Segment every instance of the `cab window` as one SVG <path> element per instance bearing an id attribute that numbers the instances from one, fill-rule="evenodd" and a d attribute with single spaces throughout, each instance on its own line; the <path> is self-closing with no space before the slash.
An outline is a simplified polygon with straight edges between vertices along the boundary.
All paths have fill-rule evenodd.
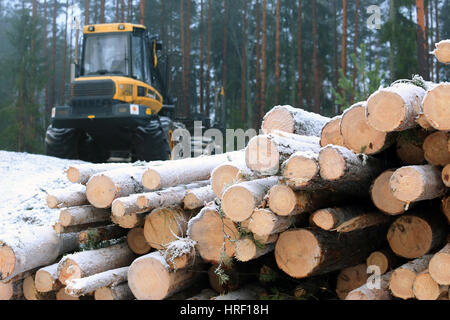
<path id="1" fill-rule="evenodd" d="M 144 51 L 142 37 L 136 36 L 132 36 L 132 65 L 133 75 L 136 79 L 141 81 L 146 82 L 146 79 L 144 71 Z"/>

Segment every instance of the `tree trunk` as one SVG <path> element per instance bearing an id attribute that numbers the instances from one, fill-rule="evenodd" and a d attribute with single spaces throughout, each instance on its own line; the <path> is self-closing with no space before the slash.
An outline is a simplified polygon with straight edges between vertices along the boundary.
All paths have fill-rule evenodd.
<path id="1" fill-rule="evenodd" d="M 413 84 L 403 83 L 399 83 L 390 87 L 384 88 L 377 91 L 370 96 L 367 102 L 366 115 L 368 124 L 376 130 L 384 132 L 402 131 L 416 127 L 416 120 L 418 116 L 417 110 L 420 110 L 420 105 L 425 95 L 426 91 L 422 88 Z"/>
<path id="2" fill-rule="evenodd" d="M 31 228 L 23 228 L 20 234 L 3 234 L 0 243 L 0 268 L 1 280 L 7 281 L 19 274 L 41 266 L 53 264 L 59 255 L 70 252 L 78 248 L 78 234 L 70 234 L 58 235 L 53 231 L 52 227 L 33 227 Z"/>
<path id="3" fill-rule="evenodd" d="M 394 296 L 398 298 L 405 299 L 414 298 L 413 285 L 415 279 L 418 274 L 427 269 L 429 262 L 433 255 L 426 255 L 417 259 L 410 261 L 393 271 L 389 281 L 389 288 Z"/>
<path id="4" fill-rule="evenodd" d="M 97 222 L 101 222 L 108 221 L 111 214 L 109 210 L 101 209 L 96 208 L 92 206 L 86 205 L 87 206 L 73 207 L 64 209 L 60 211 L 59 222 L 63 227 L 73 226 L 76 225 L 80 225 Z"/>
<path id="5" fill-rule="evenodd" d="M 195 282 L 199 273 L 191 269 L 182 269 L 175 271 L 171 270 L 165 259 L 160 252 L 154 252 L 141 257 L 135 260 L 130 267 L 128 278 L 128 284 L 135 297 L 139 300 L 161 300 L 167 298 L 180 291 L 187 288 Z"/>
<path id="6" fill-rule="evenodd" d="M 47 31 L 47 0 L 44 0 L 43 17 L 43 58 L 44 62 L 43 63 L 43 67 L 46 72 L 48 72 L 48 59 L 47 48 L 48 50 L 47 40 L 48 36 Z M 44 95 L 45 117 L 45 128 L 49 127 L 48 126 L 49 122 L 48 120 L 51 114 L 51 108 L 49 103 L 48 90 L 48 85 L 47 83 L 44 87 Z"/>
<path id="7" fill-rule="evenodd" d="M 50 106 L 51 108 L 55 107 L 56 101 L 56 45 L 57 29 L 57 25 L 56 21 L 57 17 L 57 8 L 58 4 L 57 0 L 54 0 L 53 8 L 53 12 L 52 35 L 52 55 L 51 59 L 52 61 L 51 66 L 50 87 L 51 87 Z"/>
<path id="8" fill-rule="evenodd" d="M 90 0 L 85 0 L 85 25 L 89 25 L 90 23 L 89 15 L 90 7 Z"/>
<path id="9" fill-rule="evenodd" d="M 229 258 L 233 257 L 235 252 L 235 247 L 234 240 L 239 239 L 239 233 L 234 223 L 226 217 L 222 219 L 219 213 L 219 208 L 213 205 L 211 205 L 206 207 L 195 217 L 189 221 L 187 237 L 197 242 L 195 246 L 196 250 L 205 262 L 220 263 L 225 255 Z"/>
<path id="10" fill-rule="evenodd" d="M 303 64 L 302 53 L 303 49 L 302 46 L 303 42 L 302 37 L 302 0 L 298 0 L 298 10 L 297 33 L 297 59 L 298 77 L 297 81 L 298 99 L 298 107 L 301 108 L 303 107 Z"/>
<path id="11" fill-rule="evenodd" d="M 407 166 L 396 170 L 390 180 L 390 188 L 393 194 L 397 199 L 408 203 L 418 201 L 434 199 L 442 195 L 445 191 L 445 186 L 441 178 L 441 171 L 436 167 L 429 165 L 424 165 L 422 166 Z"/>
<path id="12" fill-rule="evenodd" d="M 145 25 L 145 0 L 140 0 L 140 7 L 139 5 L 140 11 L 140 23 L 141 25 Z"/>
<path id="13" fill-rule="evenodd" d="M 321 85 L 319 73 L 318 49 L 317 31 L 316 14 L 316 1 L 314 0 L 312 2 L 312 26 L 313 48 L 313 61 L 314 93 L 314 112 L 320 115 L 321 111 L 321 100 L 320 102 Z"/>
<path id="14" fill-rule="evenodd" d="M 296 108 L 287 105 L 285 106 L 276 106 L 263 117 L 262 129 L 265 134 L 271 134 L 274 130 L 301 135 L 320 137 L 322 129 L 330 120 L 330 118 L 322 116 L 318 114 L 309 112 L 302 109 Z"/>
<path id="15" fill-rule="evenodd" d="M 326 231 L 349 232 L 356 230 L 359 230 L 374 226 L 382 225 L 389 222 L 389 217 L 386 216 L 374 210 L 360 206 L 347 206 L 343 207 L 338 207 L 322 209 L 316 211 L 311 215 L 310 220 L 312 224 Z"/>
<path id="16" fill-rule="evenodd" d="M 208 117 L 210 116 L 210 91 L 211 83 L 210 79 L 211 65 L 211 61 L 212 39 L 212 0 L 208 0 L 208 14 L 207 47 L 207 61 L 206 84 L 206 101 L 205 116 Z"/>
<path id="17" fill-rule="evenodd" d="M 68 16 L 69 0 L 66 0 L 66 9 L 65 22 L 64 43 L 63 48 L 64 46 L 63 53 L 63 65 L 62 69 L 61 86 L 61 99 L 60 101 L 63 106 L 65 103 L 65 90 L 66 80 L 67 60 L 67 36 L 68 20 Z"/>
<path id="18" fill-rule="evenodd" d="M 129 266 L 136 257 L 134 253 L 129 249 L 127 244 L 124 243 L 101 249 L 79 252 L 65 256 L 59 263 L 58 270 L 59 279 L 62 284 L 67 285 L 71 280 L 85 278 L 105 271 L 119 268 Z"/>
<path id="19" fill-rule="evenodd" d="M 46 201 L 49 208 L 64 208 L 69 207 L 80 206 L 90 204 L 87 200 L 86 193 L 86 188 L 81 185 L 73 185 L 66 189 L 61 189 L 49 191 L 47 195 Z"/>
<path id="20" fill-rule="evenodd" d="M 199 24 L 200 40 L 200 69 L 199 74 L 200 80 L 199 78 L 200 86 L 200 113 L 204 115 L 204 48 L 204 0 L 201 0 L 200 5 L 200 20 Z"/>
<path id="21" fill-rule="evenodd" d="M 262 5 L 263 9 L 262 14 L 262 38 L 261 57 L 262 61 L 261 78 L 260 109 L 260 113 L 261 117 L 265 114 L 266 102 L 266 52 L 266 19 L 267 5 L 266 0 L 263 0 Z"/>
<path id="22" fill-rule="evenodd" d="M 445 131 L 450 131 L 450 111 L 448 107 L 448 102 L 450 98 L 450 83 L 442 83 L 437 85 L 428 91 L 423 101 L 423 111 L 426 119 L 432 127 L 438 130 Z M 450 42 L 449 40 L 448 50 L 450 53 Z"/>
<path id="23" fill-rule="evenodd" d="M 296 229 L 284 232 L 280 236 L 276 244 L 275 251 L 276 265 L 290 276 L 296 278 L 303 278 L 311 276 L 330 272 L 361 263 L 374 250 L 378 249 L 384 243 L 385 228 L 379 227 L 372 227 L 367 229 L 344 233 L 332 233 L 318 229 Z"/>
<path id="24" fill-rule="evenodd" d="M 65 292 L 72 296 L 83 296 L 88 294 L 93 293 L 98 289 L 105 287 L 111 287 L 119 285 L 123 283 L 127 282 L 129 266 L 116 269 L 110 270 L 96 274 L 86 277 L 69 280 L 66 283 Z"/>
<path id="25" fill-rule="evenodd" d="M 435 3 L 435 11 L 436 31 L 436 36 L 435 43 L 439 43 L 440 42 L 440 38 L 439 33 L 440 32 L 439 25 L 439 13 L 440 11 L 438 9 L 438 0 L 435 0 L 434 5 Z M 435 67 L 436 65 L 436 80 L 435 78 L 436 83 L 439 83 L 440 81 L 440 67 L 439 63 L 436 62 Z M 450 63 L 450 53 L 448 56 L 448 63 Z M 448 50 L 449 52 L 450 50 L 450 49 Z"/>
<path id="26" fill-rule="evenodd" d="M 243 151 L 237 151 L 210 156 L 199 157 L 194 159 L 190 158 L 169 162 L 165 165 L 148 167 L 142 178 L 142 183 L 148 190 L 155 190 L 169 187 L 181 184 L 191 183 L 197 181 L 208 180 L 210 177 L 212 172 L 218 165 L 238 159 Z"/>
<path id="27" fill-rule="evenodd" d="M 275 51 L 275 91 L 274 93 L 275 105 L 279 105 L 280 103 L 280 6 L 281 8 L 280 0 L 276 0 L 276 18 Z"/>
<path id="28" fill-rule="evenodd" d="M 424 0 L 416 0 L 417 22 L 417 43 L 418 53 L 419 71 L 419 75 L 426 80 L 429 80 L 429 75 L 427 59 L 428 51 L 428 47 L 426 42 L 426 38 L 424 8 Z"/>
<path id="29" fill-rule="evenodd" d="M 255 81 L 256 79 L 255 88 L 256 92 L 255 93 L 255 115 L 253 121 L 253 127 L 258 128 L 264 115 L 261 111 L 262 111 L 261 103 L 261 57 L 262 53 L 261 38 L 261 17 L 260 6 L 261 8 L 260 0 L 256 0 L 255 8 L 256 24 L 255 37 L 256 45 L 255 43 L 256 57 L 256 64 L 255 69 L 256 67 Z"/>
<path id="30" fill-rule="evenodd" d="M 355 28 L 354 39 L 353 48 L 354 52 L 355 60 L 353 64 L 353 71 L 352 80 L 353 88 L 356 92 L 357 67 L 357 63 L 356 61 L 358 54 L 358 45 L 359 25 L 359 0 L 355 0 Z M 354 102 L 354 96 L 352 93 L 351 101 L 352 105 Z"/>
<path id="31" fill-rule="evenodd" d="M 379 131 L 368 125 L 366 118 L 366 102 L 359 102 L 346 110 L 342 116 L 341 125 L 341 132 L 345 146 L 356 153 L 363 153 L 369 155 L 379 153 L 383 151 L 394 143 L 393 134 Z"/>
<path id="32" fill-rule="evenodd" d="M 347 0 L 342 0 L 343 6 L 343 13 L 342 38 L 341 51 L 342 49 L 341 56 L 341 68 L 343 72 L 344 76 L 346 76 L 347 70 Z"/>
<path id="33" fill-rule="evenodd" d="M 396 219 L 389 229 L 387 234 L 387 238 L 389 245 L 393 252 L 402 257 L 409 259 L 414 259 L 422 256 L 430 252 L 442 244 L 446 237 L 446 224 L 443 217 L 439 212 L 435 212 L 438 208 L 425 208 L 420 211 L 405 215 L 403 215 Z"/>
<path id="34" fill-rule="evenodd" d="M 222 205 L 222 209 L 226 217 L 236 222 L 241 222 L 247 219 L 252 215 L 254 210 L 260 205 L 269 189 L 280 182 L 278 177 L 270 177 L 263 179 L 255 180 L 247 182 L 243 182 L 234 185 L 226 189 L 223 194 Z"/>
<path id="35" fill-rule="evenodd" d="M 89 202 L 94 206 L 98 208 L 110 208 L 115 199 L 143 192 L 144 188 L 142 184 L 143 175 L 146 169 L 145 167 L 134 167 L 128 168 L 117 169 L 96 174 L 89 181 L 86 186 L 86 195 Z"/>
<path id="36" fill-rule="evenodd" d="M 402 214 L 406 211 L 407 203 L 397 199 L 393 194 L 390 188 L 390 180 L 395 171 L 396 170 L 387 170 L 377 177 L 374 181 L 372 185 L 370 190 L 372 201 L 377 208 L 384 213 L 393 216 Z"/>
<path id="37" fill-rule="evenodd" d="M 255 137 L 250 140 L 245 150 L 246 165 L 252 170 L 260 175 L 269 176 L 278 174 L 284 162 L 290 158 L 293 153 L 298 152 L 319 152 L 320 148 L 319 141 L 317 137 L 302 136 L 294 134 L 288 134 L 284 133 L 283 135 L 272 134 L 268 135 L 260 135 Z"/>
<path id="38" fill-rule="evenodd" d="M 100 3 L 100 23 L 103 24 L 105 23 L 105 0 L 101 0 Z"/>
<path id="39" fill-rule="evenodd" d="M 248 3 L 247 5 L 247 0 L 244 0 L 243 5 L 244 9 L 243 14 L 243 20 L 242 41 L 241 74 L 241 99 L 240 103 L 241 111 L 241 121 L 244 126 L 246 119 L 246 82 L 247 60 L 247 38 L 248 40 L 247 31 L 247 9 Z"/>

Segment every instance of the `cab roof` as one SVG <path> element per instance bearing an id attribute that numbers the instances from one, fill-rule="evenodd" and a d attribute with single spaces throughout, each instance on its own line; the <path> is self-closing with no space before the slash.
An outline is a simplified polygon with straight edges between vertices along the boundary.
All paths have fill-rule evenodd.
<path id="1" fill-rule="evenodd" d="M 95 24 L 87 25 L 83 27 L 83 34 L 109 33 L 118 32 L 131 32 L 136 28 L 146 30 L 146 27 L 142 25 L 138 24 L 126 23 L 113 23 L 109 24 Z"/>

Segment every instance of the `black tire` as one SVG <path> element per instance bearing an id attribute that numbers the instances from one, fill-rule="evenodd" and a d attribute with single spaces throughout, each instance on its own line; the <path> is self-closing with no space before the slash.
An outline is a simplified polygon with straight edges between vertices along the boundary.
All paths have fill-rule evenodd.
<path id="1" fill-rule="evenodd" d="M 81 133 L 78 144 L 78 151 L 79 155 L 78 159 L 89 162 L 96 163 L 103 163 L 107 161 L 110 157 L 110 153 L 97 144 L 95 140 L 89 135 L 85 133 Z"/>
<path id="2" fill-rule="evenodd" d="M 170 158 L 171 152 L 168 140 L 168 132 L 169 128 L 168 123 L 163 123 L 159 117 L 152 118 L 147 125 L 138 127 L 135 131 L 133 138 L 133 147 L 134 155 L 133 160 L 149 161 L 164 160 L 169 160 Z"/>
<path id="3" fill-rule="evenodd" d="M 80 134 L 78 130 L 70 128 L 61 128 L 63 129 L 54 128 L 51 124 L 48 128 L 46 133 L 45 144 L 46 155 L 64 159 L 78 159 L 78 143 Z"/>

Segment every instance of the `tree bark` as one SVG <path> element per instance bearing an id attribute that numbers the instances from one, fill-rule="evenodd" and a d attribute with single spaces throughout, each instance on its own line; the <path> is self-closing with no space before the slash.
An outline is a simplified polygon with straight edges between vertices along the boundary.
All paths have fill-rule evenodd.
<path id="1" fill-rule="evenodd" d="M 298 78 L 297 83 L 298 89 L 297 87 L 298 93 L 298 107 L 301 108 L 303 107 L 303 67 L 302 50 L 303 52 L 302 43 L 302 7 L 302 0 L 298 0 L 298 10 L 297 33 L 297 58 Z"/>
<path id="2" fill-rule="evenodd" d="M 426 40 L 425 22 L 424 9 L 424 0 L 416 0 L 417 22 L 417 45 L 418 51 L 419 71 L 419 75 L 426 80 L 429 80 L 429 73 L 427 60 L 428 48 Z"/>
<path id="3" fill-rule="evenodd" d="M 109 210 L 101 209 L 96 208 L 92 206 L 86 205 L 87 206 L 73 207 L 64 209 L 60 211 L 59 222 L 63 227 L 66 227 L 91 223 L 109 221 L 110 215 L 111 214 Z"/>

